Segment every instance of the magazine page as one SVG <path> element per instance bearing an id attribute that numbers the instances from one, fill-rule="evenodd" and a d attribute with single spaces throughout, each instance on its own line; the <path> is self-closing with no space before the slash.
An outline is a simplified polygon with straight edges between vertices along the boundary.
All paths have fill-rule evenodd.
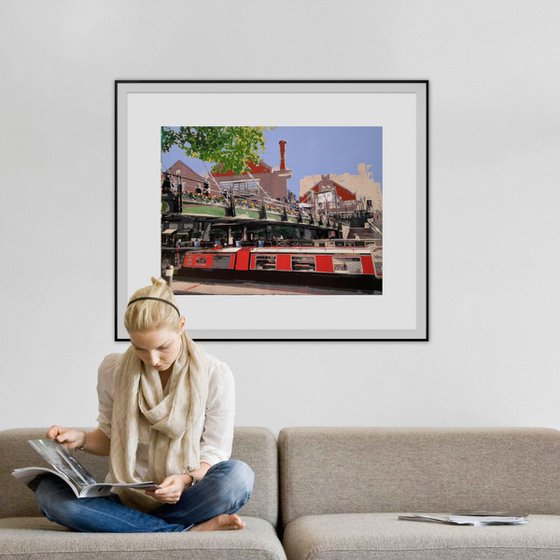
<path id="1" fill-rule="evenodd" d="M 526 524 L 528 514 L 524 513 L 504 513 L 500 512 L 494 513 L 482 513 L 476 512 L 474 513 L 454 513 L 449 516 L 449 521 L 456 523 L 466 523 L 490 525 L 497 525 L 504 524 L 515 525 Z"/>
<path id="2" fill-rule="evenodd" d="M 438 523 L 448 523 L 448 518 L 445 516 L 426 515 L 414 514 L 408 515 L 399 515 L 398 518 L 399 520 L 414 521 L 418 521 Z"/>
<path id="3" fill-rule="evenodd" d="M 160 487 L 152 481 L 129 483 L 119 483 L 107 482 L 97 483 L 87 469 L 60 443 L 46 439 L 29 440 L 30 444 L 53 468 L 37 467 L 30 467 L 15 469 L 11 474 L 16 478 L 32 488 L 32 482 L 38 475 L 49 473 L 56 475 L 66 482 L 78 498 L 91 497 L 101 497 L 109 495 L 112 487 L 128 487 L 143 490 L 154 490 Z"/>
<path id="4" fill-rule="evenodd" d="M 62 444 L 48 439 L 39 439 L 37 440 L 29 440 L 30 445 L 58 472 L 64 475 L 65 478 L 69 479 L 79 492 L 88 486 L 96 483 L 94 478 Z"/>
<path id="5" fill-rule="evenodd" d="M 31 482 L 39 476 L 50 473 L 59 477 L 67 483 L 77 497 L 79 497 L 79 493 L 80 491 L 66 475 L 53 469 L 42 467 L 27 467 L 23 468 L 14 469 L 11 474 L 17 479 L 28 486 L 33 489 Z"/>
<path id="6" fill-rule="evenodd" d="M 474 514 L 457 514 L 443 515 L 419 514 L 399 515 L 397 519 L 401 520 L 440 523 L 456 525 L 484 526 L 491 525 L 520 525 L 527 524 L 527 514 L 510 514 L 502 515 L 498 513 L 493 515 L 484 513 L 476 513 Z"/>
<path id="7" fill-rule="evenodd" d="M 142 490 L 154 490 L 160 487 L 152 482 L 130 483 L 113 483 L 107 482 L 105 483 L 97 483 L 94 485 L 89 486 L 80 492 L 79 498 L 90 497 L 99 497 L 108 496 L 112 487 L 127 487 Z"/>

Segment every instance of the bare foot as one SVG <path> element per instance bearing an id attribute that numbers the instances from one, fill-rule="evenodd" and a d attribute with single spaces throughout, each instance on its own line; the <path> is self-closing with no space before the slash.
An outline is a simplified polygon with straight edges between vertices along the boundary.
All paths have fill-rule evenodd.
<path id="1" fill-rule="evenodd" d="M 214 531 L 235 530 L 239 530 L 245 528 L 245 523 L 238 515 L 234 514 L 229 515 L 227 514 L 222 514 L 192 527 L 191 531 Z"/>

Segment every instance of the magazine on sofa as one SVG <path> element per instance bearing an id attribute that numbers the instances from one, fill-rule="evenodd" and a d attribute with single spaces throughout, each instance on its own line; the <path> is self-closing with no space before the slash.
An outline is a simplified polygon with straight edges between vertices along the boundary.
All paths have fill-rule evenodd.
<path id="1" fill-rule="evenodd" d="M 528 513 L 500 512 L 476 511 L 478 512 L 467 512 L 455 513 L 448 515 L 414 514 L 406 515 L 399 515 L 398 519 L 402 520 L 441 523 L 455 525 L 485 526 L 494 525 L 522 525 L 527 524 Z"/>
<path id="2" fill-rule="evenodd" d="M 78 498 L 86 498 L 108 496 L 112 487 L 127 487 L 148 490 L 153 490 L 159 486 L 152 481 L 137 483 L 125 483 L 97 482 L 84 466 L 60 443 L 46 439 L 29 440 L 30 444 L 53 468 L 39 467 L 16 468 L 11 474 L 16 478 L 32 488 L 32 481 L 40 475 L 48 473 L 56 475 L 66 482 Z"/>

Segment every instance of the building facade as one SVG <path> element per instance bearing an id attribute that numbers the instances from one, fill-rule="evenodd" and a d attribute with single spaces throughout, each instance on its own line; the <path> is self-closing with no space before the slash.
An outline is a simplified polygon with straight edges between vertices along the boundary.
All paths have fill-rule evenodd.
<path id="1" fill-rule="evenodd" d="M 357 168 L 358 174 L 352 174 L 348 173 L 340 174 L 328 174 L 329 179 L 351 191 L 355 195 L 357 200 L 363 200 L 365 209 L 371 212 L 382 212 L 382 195 L 381 184 L 374 181 L 373 173 L 371 169 L 372 166 L 364 163 L 360 163 Z M 325 175 L 315 175 L 311 176 L 307 176 L 301 179 L 299 192 L 300 200 L 313 188 L 322 181 Z"/>
<path id="2" fill-rule="evenodd" d="M 363 201 L 357 199 L 356 195 L 349 189 L 334 180 L 328 175 L 322 175 L 319 181 L 304 193 L 300 198 L 300 202 L 311 205 L 314 209 L 323 211 L 329 214 L 350 214 L 358 210 L 363 210 Z"/>
<path id="3" fill-rule="evenodd" d="M 289 198 L 288 191 L 288 181 L 292 176 L 292 170 L 286 167 L 285 152 L 286 142 L 282 140 L 279 142 L 280 148 L 280 165 L 274 168 L 262 160 L 257 163 L 249 162 L 249 172 L 235 175 L 232 171 L 212 172 L 213 178 L 219 185 L 222 192 L 231 192 L 235 195 L 247 195 L 261 198 L 268 197 L 283 202 L 288 202 Z M 211 177 L 206 178 L 210 183 L 215 184 Z"/>
<path id="4" fill-rule="evenodd" d="M 197 173 L 182 161 L 178 159 L 166 172 L 162 174 L 164 183 L 166 179 L 169 181 L 169 187 L 176 192 L 180 183 L 182 186 L 182 192 L 202 193 L 204 190 L 208 190 L 211 195 L 218 195 L 218 188 L 209 184 L 205 178 Z"/>

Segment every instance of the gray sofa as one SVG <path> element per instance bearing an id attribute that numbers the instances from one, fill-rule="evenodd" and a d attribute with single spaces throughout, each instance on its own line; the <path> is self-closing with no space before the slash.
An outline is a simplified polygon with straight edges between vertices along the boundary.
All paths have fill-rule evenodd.
<path id="1" fill-rule="evenodd" d="M 246 530 L 209 533 L 90 534 L 70 532 L 38 516 L 32 492 L 9 475 L 14 467 L 39 464 L 35 453 L 25 440 L 42 436 L 45 430 L 7 430 L 0 433 L 0 560 L 144 559 L 245 560 L 560 560 L 560 431 L 546 429 L 293 428 L 281 430 L 277 441 L 269 430 L 260 428 L 236 428 L 233 456 L 249 463 L 257 474 L 253 499 L 240 511 L 247 524 Z M 397 520 L 398 513 L 448 513 L 456 510 L 523 510 L 530 514 L 528 525 L 513 527 L 460 527 Z M 83 460 L 99 480 L 104 477 L 107 467 L 106 460 L 83 454 Z M 278 518 L 279 498 L 282 522 Z"/>
<path id="2" fill-rule="evenodd" d="M 256 475 L 253 497 L 240 512 L 246 524 L 245 530 L 204 533 L 159 533 L 125 534 L 81 533 L 70 532 L 40 516 L 35 505 L 33 493 L 9 474 L 14 468 L 41 464 L 41 460 L 25 441 L 44 436 L 46 429 L 19 429 L 0 431 L 0 553 L 0 560 L 86 560 L 113 559 L 154 560 L 159 558 L 169 560 L 181 559 L 206 560 L 285 560 L 285 555 L 276 532 L 278 521 L 278 481 L 276 440 L 269 430 L 262 428 L 236 428 L 234 440 L 233 457 L 247 462 L 253 469 Z M 107 470 L 107 460 L 84 453 L 79 458 L 98 480 L 103 480 Z"/>
<path id="3" fill-rule="evenodd" d="M 560 560 L 560 432 L 552 429 L 361 429 L 289 428 L 279 434 L 280 468 L 280 502 L 284 528 L 283 543 L 289 560 L 490 560 Z M 464 527 L 397 520 L 397 514 L 417 512 L 442 513 L 480 509 L 504 511 L 524 511 L 530 513 L 529 524 L 522 526 Z"/>

